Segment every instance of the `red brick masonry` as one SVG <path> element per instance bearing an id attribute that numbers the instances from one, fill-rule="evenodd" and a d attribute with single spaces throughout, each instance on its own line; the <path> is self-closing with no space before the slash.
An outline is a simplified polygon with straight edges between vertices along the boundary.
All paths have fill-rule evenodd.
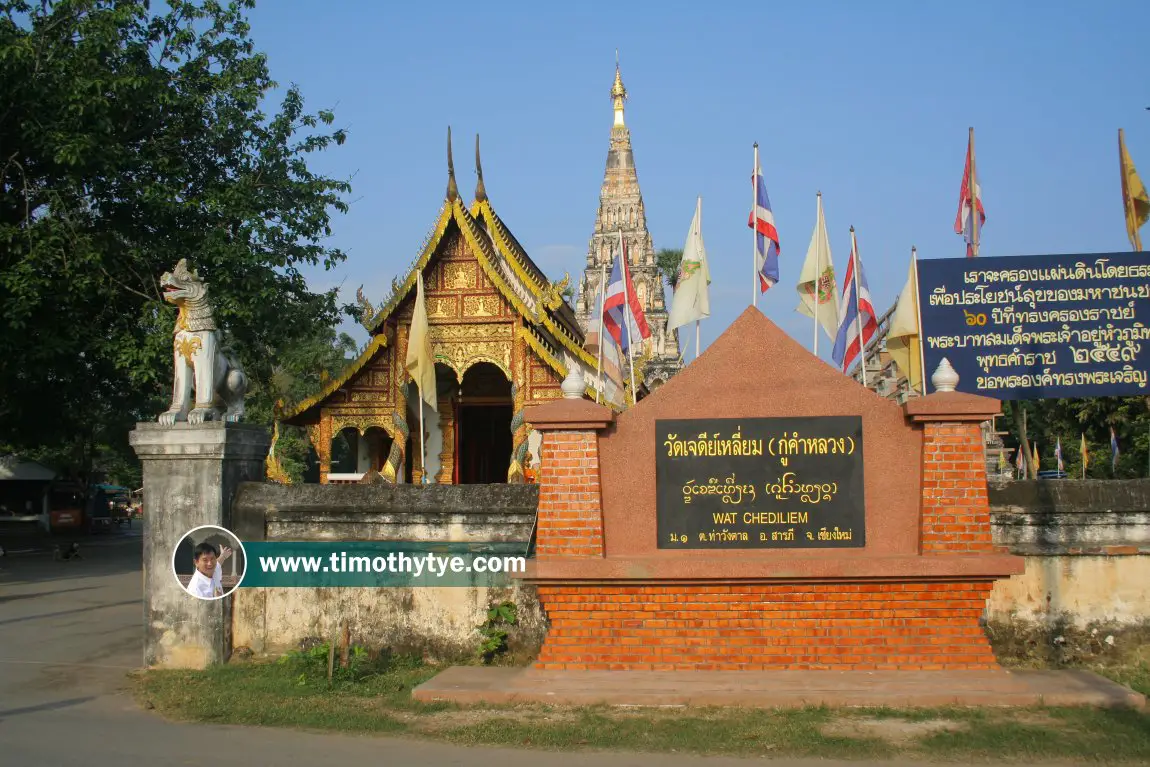
<path id="1" fill-rule="evenodd" d="M 546 559 L 560 556 L 579 557 L 601 557 L 603 553 L 602 531 L 603 527 L 599 491 L 598 437 L 594 431 L 580 432 L 552 432 L 541 446 L 539 505 L 549 510 L 548 515 L 540 515 L 538 521 L 536 557 Z"/>
<path id="2" fill-rule="evenodd" d="M 1001 411 L 998 401 L 956 392 L 930 394 L 900 407 L 868 391 L 807 353 L 751 307 L 700 357 L 652 395 L 619 417 L 587 400 L 566 399 L 528 408 L 525 419 L 543 435 L 536 551 L 525 580 L 534 583 L 551 624 L 535 668 L 563 670 L 717 670 L 821 669 L 834 670 L 990 670 L 999 669 L 979 620 L 995 580 L 1023 571 L 1023 559 L 998 552 L 992 542 L 980 424 Z M 861 549 L 658 551 L 655 539 L 655 421 L 662 418 L 742 418 L 858 414 L 863 421 L 867 545 Z M 723 396 L 716 396 L 715 381 L 723 381 Z"/>
<path id="3" fill-rule="evenodd" d="M 978 622 L 992 583 L 869 583 L 865 584 L 785 584 L 634 586 L 538 586 L 538 592 L 550 618 L 550 629 L 535 667 L 544 669 L 599 670 L 757 670 L 780 669 L 926 670 L 998 668 L 988 641 Z"/>

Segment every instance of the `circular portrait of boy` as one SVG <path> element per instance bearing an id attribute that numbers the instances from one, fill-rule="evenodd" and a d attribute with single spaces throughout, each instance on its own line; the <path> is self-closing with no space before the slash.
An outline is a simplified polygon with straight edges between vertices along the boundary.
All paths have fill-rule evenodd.
<path id="1" fill-rule="evenodd" d="M 245 563 L 245 556 L 242 544 L 234 534 L 224 528 L 216 526 L 203 526 L 194 529 L 185 534 L 173 553 L 173 571 L 181 587 L 191 595 L 200 599 L 213 600 L 228 596 L 238 587 L 243 578 Z"/>

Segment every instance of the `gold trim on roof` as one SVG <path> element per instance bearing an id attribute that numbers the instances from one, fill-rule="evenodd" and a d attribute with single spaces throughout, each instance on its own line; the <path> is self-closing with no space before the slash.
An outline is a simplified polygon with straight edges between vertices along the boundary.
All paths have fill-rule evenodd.
<path id="1" fill-rule="evenodd" d="M 542 293 L 548 286 L 545 276 L 541 279 L 540 274 L 534 274 L 526 262 L 527 256 L 513 245 L 509 231 L 506 226 L 494 211 L 488 199 L 473 203 L 470 212 L 473 218 L 477 219 L 482 215 L 495 233 L 495 245 L 508 261 L 513 271 L 524 283 L 535 298 L 540 298 Z M 536 265 L 535 270 L 541 272 Z"/>
<path id="2" fill-rule="evenodd" d="M 501 295 L 527 322 L 542 326 L 569 352 L 582 362 L 594 368 L 598 362 L 566 329 L 552 318 L 551 312 L 558 308 L 556 297 L 562 302 L 561 292 L 567 280 L 556 284 L 529 273 L 527 254 L 514 244 L 508 229 L 486 199 L 474 202 L 470 211 L 458 196 L 444 201 L 435 224 L 427 237 L 419 255 L 412 264 L 404 281 L 384 305 L 380 307 L 366 329 L 372 334 L 372 339 L 361 356 L 317 393 L 302 401 L 283 416 L 285 420 L 297 417 L 324 400 L 344 385 L 368 363 L 375 351 L 386 345 L 385 336 L 378 331 L 415 287 L 417 273 L 422 272 L 441 243 L 450 222 L 454 220 L 485 274 Z M 508 284 L 494 262 L 501 257 L 506 261 L 532 297 L 539 311 L 531 311 Z M 566 376 L 567 369 L 530 330 L 527 335 L 529 345 L 562 377 Z M 495 236 L 480 228 L 477 217 L 481 213 L 486 214 L 486 220 Z M 595 390 L 588 386 L 586 392 L 594 399 Z"/>
<path id="3" fill-rule="evenodd" d="M 386 335 L 381 334 L 373 336 L 362 354 L 342 371 L 336 378 L 332 379 L 317 393 L 305 399 L 289 410 L 285 410 L 281 416 L 281 420 L 286 420 L 297 417 L 320 403 L 346 384 L 353 377 L 361 371 L 371 360 L 377 351 L 387 347 Z"/>
<path id="4" fill-rule="evenodd" d="M 567 366 L 557 359 L 547 347 L 546 342 L 542 339 L 531 329 L 527 327 L 519 327 L 517 335 L 526 341 L 527 345 L 562 379 L 567 377 L 568 370 Z M 584 391 L 585 395 L 593 401 L 596 397 L 596 392 L 594 386 L 586 385 Z M 606 406 L 618 411 L 620 409 L 608 403 L 602 403 Z"/>
<path id="5" fill-rule="evenodd" d="M 432 255 L 438 247 L 446 231 L 448 223 L 454 218 L 453 211 L 454 204 L 445 200 L 440 212 L 439 217 L 430 233 L 420 254 L 413 263 L 405 280 L 396 292 L 392 295 L 387 304 L 380 308 L 371 324 L 367 329 L 369 333 L 376 333 L 378 329 L 414 287 L 416 282 L 416 273 L 424 268 Z"/>
<path id="6" fill-rule="evenodd" d="M 526 318 L 545 327 L 562 345 L 565 349 L 587 364 L 594 366 L 598 363 L 568 330 L 552 318 L 549 313 L 556 310 L 563 299 L 562 291 L 569 282 L 569 276 L 558 283 L 552 283 L 544 278 L 545 284 L 541 283 L 539 277 L 531 274 L 525 260 L 530 258 L 515 245 L 505 224 L 494 210 L 489 200 L 473 202 L 470 212 L 475 220 L 482 214 L 494 233 L 493 244 L 535 299 L 538 308 L 536 313 L 523 312 Z"/>

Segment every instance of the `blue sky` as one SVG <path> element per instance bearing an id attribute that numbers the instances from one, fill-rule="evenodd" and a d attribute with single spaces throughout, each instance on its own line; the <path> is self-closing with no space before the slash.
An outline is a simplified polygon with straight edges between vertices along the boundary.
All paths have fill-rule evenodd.
<path id="1" fill-rule="evenodd" d="M 905 282 L 912 244 L 921 258 L 960 258 L 966 246 L 953 229 L 969 126 L 975 128 L 977 161 L 987 219 L 982 239 L 982 256 L 1124 251 L 1130 248 L 1123 225 L 1116 130 L 1125 127 L 1127 146 L 1145 181 L 1150 182 L 1149 2 L 945 3 L 884 2 L 752 3 L 621 2 L 384 4 L 359 0 L 264 2 L 251 16 L 254 38 L 278 83 L 298 83 L 311 109 L 332 108 L 350 140 L 311 161 L 316 171 L 352 179 L 351 213 L 335 217 L 332 242 L 350 255 L 337 270 L 306 272 L 316 290 L 340 284 L 348 301 L 360 284 L 377 301 L 415 256 L 445 194 L 445 130 L 452 125 L 458 183 L 468 201 L 474 188 L 473 136 L 481 134 L 486 187 L 495 207 L 550 278 L 581 274 L 594 222 L 612 120 L 610 97 L 617 47 L 629 95 L 626 114 L 655 248 L 683 247 L 697 196 L 703 197 L 703 232 L 712 271 L 712 316 L 702 324 L 703 349 L 751 303 L 753 242 L 746 222 L 751 200 L 752 145 L 756 140 L 782 243 L 781 282 L 757 302 L 769 318 L 809 348 L 813 321 L 796 313 L 795 285 L 814 225 L 817 191 L 822 190 L 835 268 L 843 274 L 853 224 L 873 298 L 880 311 L 892 305 Z M 828 360 L 831 343 L 823 336 L 819 355 Z M 347 325 L 360 344 L 367 334 Z"/>

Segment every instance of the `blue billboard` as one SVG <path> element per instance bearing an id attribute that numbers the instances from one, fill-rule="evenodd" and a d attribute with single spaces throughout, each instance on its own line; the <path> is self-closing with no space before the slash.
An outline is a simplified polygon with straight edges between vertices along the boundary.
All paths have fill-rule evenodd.
<path id="1" fill-rule="evenodd" d="M 1150 356 L 1150 251 L 1126 253 L 930 259 L 917 261 L 918 289 L 925 394 L 935 391 L 930 377 L 945 357 L 959 375 L 957 390 L 1004 400 L 1149 395 Z"/>

